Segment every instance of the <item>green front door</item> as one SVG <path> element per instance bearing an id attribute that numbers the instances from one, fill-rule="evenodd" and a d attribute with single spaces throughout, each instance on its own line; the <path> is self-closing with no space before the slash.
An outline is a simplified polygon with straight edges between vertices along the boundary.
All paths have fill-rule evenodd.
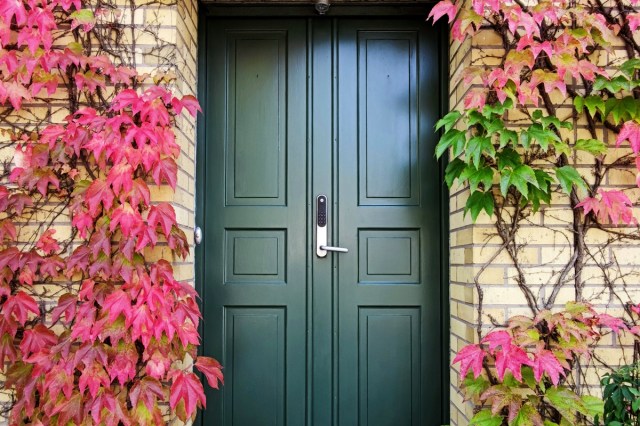
<path id="1" fill-rule="evenodd" d="M 440 247 L 440 177 L 433 153 L 439 93 L 436 35 L 421 19 L 210 19 L 205 22 L 206 35 L 204 145 L 200 151 L 202 207 L 197 219 L 203 230 L 201 287 L 204 310 L 204 351 L 224 364 L 225 385 L 221 391 L 208 393 L 208 409 L 202 413 L 203 425 L 260 426 L 264 425 L 315 426 L 421 426 L 441 425 L 442 365 Z M 324 259 L 316 255 L 317 196 L 326 195 L 328 244 L 348 248 L 348 253 L 329 253 Z"/>

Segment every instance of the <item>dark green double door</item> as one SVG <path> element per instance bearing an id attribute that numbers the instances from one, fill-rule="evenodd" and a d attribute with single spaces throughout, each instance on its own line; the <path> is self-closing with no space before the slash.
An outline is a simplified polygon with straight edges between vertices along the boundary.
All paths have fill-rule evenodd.
<path id="1" fill-rule="evenodd" d="M 202 417 L 205 425 L 422 426 L 440 424 L 442 380 L 439 173 L 433 157 L 439 88 L 436 38 L 422 20 L 372 19 L 340 19 L 212 19 L 206 22 L 205 140 L 203 202 L 204 235 L 202 288 L 204 311 L 204 351 L 224 364 L 225 386 L 221 391 L 208 393 L 208 407 Z M 330 253 L 324 259 L 316 256 L 316 198 L 321 193 L 328 198 L 328 242 L 349 249 L 349 253 Z"/>

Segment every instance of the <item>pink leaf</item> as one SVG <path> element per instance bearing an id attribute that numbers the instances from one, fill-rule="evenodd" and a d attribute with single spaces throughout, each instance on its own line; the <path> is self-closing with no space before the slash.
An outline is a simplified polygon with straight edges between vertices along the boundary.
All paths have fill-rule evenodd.
<path id="1" fill-rule="evenodd" d="M 438 21 L 445 13 L 448 17 L 448 23 L 450 23 L 454 20 L 457 13 L 457 6 L 448 0 L 443 0 L 445 1 L 441 1 L 434 6 L 429 14 L 427 20 L 432 18 L 434 22 Z"/>
<path id="2" fill-rule="evenodd" d="M 555 355 L 550 351 L 539 348 L 537 352 L 535 353 L 532 367 L 536 381 L 540 381 L 543 373 L 547 373 L 554 385 L 558 384 L 560 375 L 565 376 L 565 372 Z"/>
<path id="3" fill-rule="evenodd" d="M 482 343 L 489 343 L 489 350 L 493 351 L 500 346 L 504 350 L 508 349 L 512 344 L 512 338 L 510 334 L 503 330 L 495 331 L 488 334 L 482 339 Z"/>
<path id="4" fill-rule="evenodd" d="M 576 208 L 583 207 L 586 216 L 591 211 L 597 216 L 598 220 L 604 223 L 610 223 L 616 225 L 621 222 L 628 225 L 633 223 L 637 223 L 637 219 L 633 216 L 632 203 L 628 197 L 621 191 L 617 190 L 612 190 L 608 191 L 599 189 L 598 194 L 601 198 L 589 197 L 585 198 L 583 201 L 576 205 Z"/>
<path id="5" fill-rule="evenodd" d="M 628 15 L 628 22 L 630 30 L 633 32 L 639 27 L 640 27 L 640 13 L 634 13 Z"/>
<path id="6" fill-rule="evenodd" d="M 628 328 L 622 319 L 606 314 L 598 314 L 598 320 L 601 326 L 604 326 L 608 328 L 617 333 L 621 330 L 628 330 Z"/>
<path id="7" fill-rule="evenodd" d="M 187 110 L 194 118 L 196 116 L 198 111 L 202 112 L 201 106 L 195 97 L 191 95 L 185 95 L 182 99 L 178 99 L 174 97 L 171 102 L 172 105 L 176 112 L 176 113 L 180 114 L 183 108 Z"/>
<path id="8" fill-rule="evenodd" d="M 25 24 L 27 17 L 25 8 L 23 0 L 2 0 L 0 3 L 0 15 L 7 24 L 11 24 L 12 19 L 15 17 L 16 22 L 18 26 Z"/>
<path id="9" fill-rule="evenodd" d="M 183 421 L 190 417 L 194 414 L 197 406 L 205 406 L 205 400 L 204 389 L 196 374 L 179 371 L 177 371 L 174 377 L 170 392 L 170 407 L 174 411 L 180 402 L 184 403 L 184 408 L 186 412 L 186 417 Z"/>
<path id="10" fill-rule="evenodd" d="M 640 153 L 640 125 L 634 121 L 625 122 L 616 140 L 616 146 L 619 147 L 623 143 L 627 141 L 629 142 L 634 153 L 636 154 Z"/>
<path id="11" fill-rule="evenodd" d="M 500 381 L 504 380 L 504 375 L 507 369 L 511 371 L 513 375 L 518 381 L 522 381 L 521 367 L 524 365 L 533 365 L 527 354 L 524 350 L 517 346 L 511 345 L 496 352 L 496 369 L 497 375 Z"/>
<path id="12" fill-rule="evenodd" d="M 458 352 L 452 363 L 453 364 L 460 362 L 460 378 L 463 380 L 470 368 L 472 370 L 476 379 L 482 372 L 483 364 L 485 353 L 479 345 L 468 345 Z"/>
<path id="13" fill-rule="evenodd" d="M 210 386 L 215 389 L 218 389 L 219 387 L 218 383 L 224 383 L 222 371 L 222 367 L 219 362 L 212 358 L 207 357 L 199 356 L 196 361 L 195 366 L 198 370 L 204 374 Z"/>

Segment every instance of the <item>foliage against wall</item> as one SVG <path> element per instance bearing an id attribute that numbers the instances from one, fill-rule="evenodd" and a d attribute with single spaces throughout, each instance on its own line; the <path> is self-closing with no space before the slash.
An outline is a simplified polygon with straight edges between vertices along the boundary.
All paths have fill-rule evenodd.
<path id="1" fill-rule="evenodd" d="M 185 234 L 178 226 L 174 209 L 169 203 L 151 203 L 151 185 L 168 185 L 175 190 L 180 150 L 175 137 L 176 117 L 183 112 L 195 116 L 200 108 L 193 96 L 174 96 L 171 90 L 171 72 L 140 76 L 135 67 L 133 38 L 123 47 L 126 32 L 137 31 L 120 18 L 135 9 L 135 1 L 119 6 L 104 1 L 84 3 L 79 0 L 8 0 L 0 2 L 0 125 L 5 145 L 4 183 L 0 188 L 0 361 L 6 375 L 5 387 L 16 396 L 8 411 L 11 424 L 56 424 L 157 425 L 176 417 L 185 421 L 205 404 L 203 386 L 192 370 L 194 364 L 215 389 L 222 380 L 221 366 L 213 359 L 197 356 L 200 313 L 192 286 L 176 280 L 169 260 L 147 261 L 155 246 L 169 251 L 168 259 L 186 257 L 189 249 Z M 56 105 L 56 116 L 65 117 L 59 124 L 49 112 L 42 114 L 42 105 Z M 168 404 L 172 415 L 163 419 L 162 404 Z M 157 50 L 158 60 L 172 61 Z M 152 28 L 146 29 L 150 36 L 157 37 Z"/>
<path id="2" fill-rule="evenodd" d="M 545 395 L 549 389 L 563 389 L 578 397 L 587 381 L 585 364 L 607 365 L 592 349 L 606 333 L 629 330 L 632 336 L 621 339 L 633 342 L 638 320 L 627 285 L 633 281 L 609 254 L 609 247 L 638 243 L 637 219 L 634 213 L 640 179 L 612 187 L 613 175 L 625 171 L 640 175 L 640 56 L 638 2 L 596 0 L 522 1 L 475 0 L 466 2 L 441 1 L 430 13 L 434 20 L 447 15 L 454 40 L 469 38 L 477 42 L 491 33 L 501 46 L 461 71 L 460 79 L 472 89 L 467 93 L 462 110 L 451 113 L 437 124 L 444 132 L 436 154 L 452 153 L 446 175 L 447 185 L 469 188 L 465 210 L 475 222 L 482 213 L 490 216 L 500 246 L 475 275 L 479 344 L 466 347 L 456 357 L 465 375 L 472 359 L 478 365 L 496 365 L 498 375 L 488 367 L 484 373 L 476 370 L 467 384 L 467 391 L 482 390 L 479 394 L 466 393 L 492 406 L 476 424 L 522 424 L 524 416 L 535 424 L 571 424 L 593 420 L 595 412 L 567 393 L 554 401 Z M 527 242 L 518 237 L 524 226 L 532 226 L 539 211 L 551 205 L 565 203 L 572 212 L 565 244 L 570 247 L 571 257 L 542 284 L 532 285 L 530 271 L 522 254 Z M 506 325 L 492 319 L 492 326 L 507 326 L 509 331 L 500 342 L 484 336 L 482 275 L 493 261 L 504 254 L 515 270 L 513 278 L 523 297 L 530 315 L 509 320 Z M 549 309 L 558 307 L 560 293 L 569 286 L 578 305 L 568 306 L 561 316 L 571 327 L 551 319 Z M 620 317 L 595 312 L 587 303 L 591 298 L 610 301 L 613 308 L 620 308 Z M 601 270 L 602 288 L 596 292 L 586 286 L 588 268 Z M 562 336 L 576 324 L 590 335 Z M 590 244 L 590 236 L 597 232 L 606 236 L 600 244 Z M 557 404 L 563 400 L 573 400 L 573 411 Z M 586 358 L 574 350 L 587 344 Z M 519 375 L 522 368 L 534 380 L 529 382 Z M 638 360 L 637 339 L 631 360 Z M 517 330 L 526 322 L 527 334 Z M 578 319 L 575 306 L 580 306 Z"/>

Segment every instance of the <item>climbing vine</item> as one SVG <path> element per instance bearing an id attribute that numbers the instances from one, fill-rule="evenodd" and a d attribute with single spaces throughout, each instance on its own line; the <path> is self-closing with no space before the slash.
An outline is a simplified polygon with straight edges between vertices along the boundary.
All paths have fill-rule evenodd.
<path id="1" fill-rule="evenodd" d="M 467 2 L 440 1 L 429 14 L 435 20 L 447 16 L 455 41 L 470 40 L 480 54 L 455 77 L 469 88 L 459 109 L 447 115 L 436 125 L 443 135 L 437 147 L 436 156 L 450 155 L 445 178 L 449 188 L 466 188 L 469 193 L 464 210 L 474 222 L 482 215 L 489 216 L 500 246 L 480 269 L 474 280 L 478 296 L 477 329 L 480 346 L 470 345 L 458 354 L 457 363 L 470 354 L 486 366 L 486 386 L 499 386 L 502 395 L 475 393 L 476 402 L 495 405 L 473 424 L 525 424 L 519 407 L 537 424 L 580 424 L 594 421 L 594 411 L 555 404 L 542 396 L 548 387 L 568 389 L 558 401 L 577 400 L 568 393 L 583 393 L 587 362 L 609 367 L 593 350 L 600 340 L 575 334 L 570 345 L 554 349 L 558 336 L 550 322 L 549 309 L 556 308 L 562 289 L 571 288 L 575 302 L 586 303 L 591 298 L 608 300 L 625 313 L 620 317 L 603 316 L 584 303 L 591 316 L 587 323 L 566 313 L 560 317 L 583 330 L 602 325 L 600 318 L 617 330 L 639 330 L 627 286 L 633 278 L 608 254 L 610 248 L 640 241 L 634 208 L 637 204 L 640 181 L 640 51 L 637 34 L 640 23 L 637 0 L 595 0 L 519 1 L 475 0 Z M 511 278 L 518 286 L 531 314 L 528 339 L 514 329 L 512 318 L 505 325 L 490 317 L 491 325 L 510 329 L 510 337 L 498 344 L 485 337 L 482 275 L 500 255 L 506 255 L 515 272 Z M 563 236 L 570 255 L 562 267 L 553 271 L 546 283 L 531 283 L 531 269 L 521 257 L 527 242 L 518 237 L 523 228 L 536 225 L 535 215 L 556 203 L 566 204 L 572 213 Z M 536 381 L 524 383 L 519 373 L 522 366 L 531 369 L 544 353 L 550 376 L 536 375 Z M 505 388 L 527 388 L 511 394 L 534 392 L 528 402 L 505 407 Z M 601 291 L 586 293 L 586 268 L 599 270 L 604 285 Z M 509 379 L 487 367 L 514 360 L 515 373 Z M 636 174 L 635 183 L 619 184 L 619 174 Z M 490 52 L 484 52 L 482 42 L 488 38 L 496 41 Z M 638 359 L 638 339 L 631 336 L 634 342 L 633 361 Z M 587 356 L 570 352 L 576 343 Z M 478 373 L 466 384 L 477 387 Z M 589 235 L 604 235 L 595 245 Z"/>
<path id="2" fill-rule="evenodd" d="M 136 3 L 118 7 L 105 1 L 84 3 L 79 0 L 5 0 L 0 2 L 0 134 L 3 139 L 4 174 L 0 194 L 0 364 L 6 377 L 4 388 L 14 398 L 6 413 L 12 425 L 56 425 L 79 424 L 130 425 L 159 425 L 176 417 L 185 422 L 205 403 L 203 385 L 192 369 L 194 365 L 215 389 L 222 380 L 221 366 L 214 359 L 198 356 L 200 312 L 192 286 L 175 279 L 170 259 L 185 259 L 189 251 L 187 238 L 179 226 L 173 206 L 166 202 L 154 203 L 151 199 L 152 185 L 176 188 L 180 150 L 175 134 L 179 114 L 196 115 L 200 108 L 194 96 L 177 96 L 172 91 L 173 74 L 170 68 L 142 75 L 136 70 L 135 33 L 157 34 L 152 25 L 142 28 L 131 23 Z M 162 46 L 148 51 L 161 66 Z"/>

